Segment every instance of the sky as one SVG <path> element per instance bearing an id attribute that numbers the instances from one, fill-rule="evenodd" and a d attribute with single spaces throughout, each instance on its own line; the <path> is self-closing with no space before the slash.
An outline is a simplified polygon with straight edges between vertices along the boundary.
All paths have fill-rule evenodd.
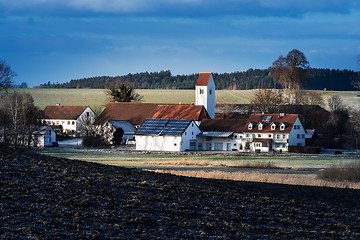
<path id="1" fill-rule="evenodd" d="M 169 70 L 175 75 L 190 74 L 202 72 L 214 72 L 218 73 L 244 71 L 250 68 L 267 69 L 281 55 L 285 55 L 294 48 L 304 53 L 312 68 L 320 68 L 358 70 L 357 58 L 360 54 L 360 1 L 354 0 L 172 0 L 0 0 L 0 57 L 18 74 L 13 80 L 16 85 L 25 82 L 31 87 L 44 83 L 66 82 L 75 79 L 98 76 L 116 76 L 139 72 Z"/>

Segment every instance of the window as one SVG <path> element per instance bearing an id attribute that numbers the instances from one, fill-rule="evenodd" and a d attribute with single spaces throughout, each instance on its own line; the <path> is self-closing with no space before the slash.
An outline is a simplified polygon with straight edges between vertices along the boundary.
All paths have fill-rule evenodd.
<path id="1" fill-rule="evenodd" d="M 260 147 L 262 145 L 260 143 L 256 143 L 255 145 L 256 147 Z"/>
<path id="2" fill-rule="evenodd" d="M 305 134 L 302 134 L 302 138 L 305 138 Z"/>
<path id="3" fill-rule="evenodd" d="M 255 134 L 252 134 L 252 138 L 255 138 Z"/>
<path id="4" fill-rule="evenodd" d="M 190 145 L 191 147 L 195 147 L 196 146 L 196 142 L 194 141 L 190 141 Z"/>
<path id="5" fill-rule="evenodd" d="M 284 130 L 285 129 L 285 125 L 281 125 L 280 128 L 280 130 Z"/>
<path id="6" fill-rule="evenodd" d="M 194 135 L 194 132 L 192 132 L 192 135 Z"/>
<path id="7" fill-rule="evenodd" d="M 262 147 L 268 147 L 268 143 L 262 143 Z"/>
<path id="8" fill-rule="evenodd" d="M 206 137 L 206 141 L 211 141 L 213 139 L 210 137 Z"/>
<path id="9" fill-rule="evenodd" d="M 68 121 L 67 124 L 70 125 L 70 121 Z"/>
<path id="10" fill-rule="evenodd" d="M 89 117 L 90 115 L 90 113 L 88 112 L 86 112 L 86 116 Z"/>
<path id="11" fill-rule="evenodd" d="M 286 135 L 284 133 L 283 135 L 283 139 L 286 139 Z"/>
<path id="12" fill-rule="evenodd" d="M 250 134 L 246 134 L 246 138 L 249 138 Z"/>
<path id="13" fill-rule="evenodd" d="M 75 125 L 75 121 L 72 121 L 72 125 Z"/>
<path id="14" fill-rule="evenodd" d="M 278 133 L 276 136 L 276 139 L 279 139 L 280 137 L 280 135 Z"/>
<path id="15" fill-rule="evenodd" d="M 258 134 L 259 139 L 261 136 L 261 134 Z"/>
<path id="16" fill-rule="evenodd" d="M 185 135 L 187 135 L 187 132 L 185 132 Z"/>
<path id="17" fill-rule="evenodd" d="M 253 127 L 251 122 L 250 124 L 249 122 L 248 126 L 248 130 L 252 130 L 252 126 Z"/>
<path id="18" fill-rule="evenodd" d="M 204 94 L 204 89 L 200 89 L 200 94 Z"/>
<path id="19" fill-rule="evenodd" d="M 271 125 L 271 130 L 275 130 L 276 129 L 276 125 L 274 124 Z"/>
<path id="20" fill-rule="evenodd" d="M 299 139 L 300 138 L 300 134 L 297 134 L 297 138 Z"/>
<path id="21" fill-rule="evenodd" d="M 209 90 L 209 95 L 212 95 L 212 89 Z"/>
<path id="22" fill-rule="evenodd" d="M 261 124 L 258 125 L 258 130 L 263 130 L 263 125 Z"/>
<path id="23" fill-rule="evenodd" d="M 235 144 L 234 142 L 234 146 L 237 146 L 236 142 Z"/>
<path id="24" fill-rule="evenodd" d="M 272 135 L 270 134 L 267 136 L 270 138 L 272 138 Z"/>
<path id="25" fill-rule="evenodd" d="M 174 143 L 174 146 L 177 146 L 177 143 Z"/>

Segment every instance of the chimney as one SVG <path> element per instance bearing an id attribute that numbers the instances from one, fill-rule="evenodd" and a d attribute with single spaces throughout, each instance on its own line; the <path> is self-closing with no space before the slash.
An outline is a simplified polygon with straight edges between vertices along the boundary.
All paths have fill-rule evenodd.
<path id="1" fill-rule="evenodd" d="M 279 113 L 280 117 L 284 117 L 285 115 L 285 113 L 280 113 L 280 115 Z"/>

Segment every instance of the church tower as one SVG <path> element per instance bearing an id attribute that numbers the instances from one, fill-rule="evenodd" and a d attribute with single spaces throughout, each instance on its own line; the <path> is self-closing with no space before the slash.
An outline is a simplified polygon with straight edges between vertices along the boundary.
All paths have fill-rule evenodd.
<path id="1" fill-rule="evenodd" d="M 215 85 L 213 77 L 211 72 L 208 72 L 204 73 L 200 73 L 199 76 L 198 80 L 195 86 L 195 105 L 203 105 L 207 111 L 210 117 L 213 119 L 215 118 Z"/>

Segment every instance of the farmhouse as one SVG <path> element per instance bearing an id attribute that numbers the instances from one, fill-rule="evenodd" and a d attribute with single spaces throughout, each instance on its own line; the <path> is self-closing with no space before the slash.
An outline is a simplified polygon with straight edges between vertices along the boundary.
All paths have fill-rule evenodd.
<path id="1" fill-rule="evenodd" d="M 201 132 L 199 128 L 196 123 L 192 120 L 178 119 L 147 119 L 139 129 L 135 135 L 136 143 L 136 150 L 161 151 L 177 151 L 196 150 L 196 136 Z"/>
<path id="2" fill-rule="evenodd" d="M 95 115 L 91 108 L 88 106 L 61 105 L 48 105 L 43 111 L 40 119 L 41 123 L 52 126 L 56 131 L 58 133 L 62 135 L 73 136 L 73 137 L 81 135 L 80 134 L 81 123 L 87 119 L 94 121 Z"/>
<path id="3" fill-rule="evenodd" d="M 298 114 L 251 114 L 247 121 L 243 131 L 245 144 L 244 151 L 249 150 L 255 152 L 259 152 L 280 151 L 280 152 L 288 150 L 288 146 L 305 146 L 305 131 L 299 119 Z"/>

